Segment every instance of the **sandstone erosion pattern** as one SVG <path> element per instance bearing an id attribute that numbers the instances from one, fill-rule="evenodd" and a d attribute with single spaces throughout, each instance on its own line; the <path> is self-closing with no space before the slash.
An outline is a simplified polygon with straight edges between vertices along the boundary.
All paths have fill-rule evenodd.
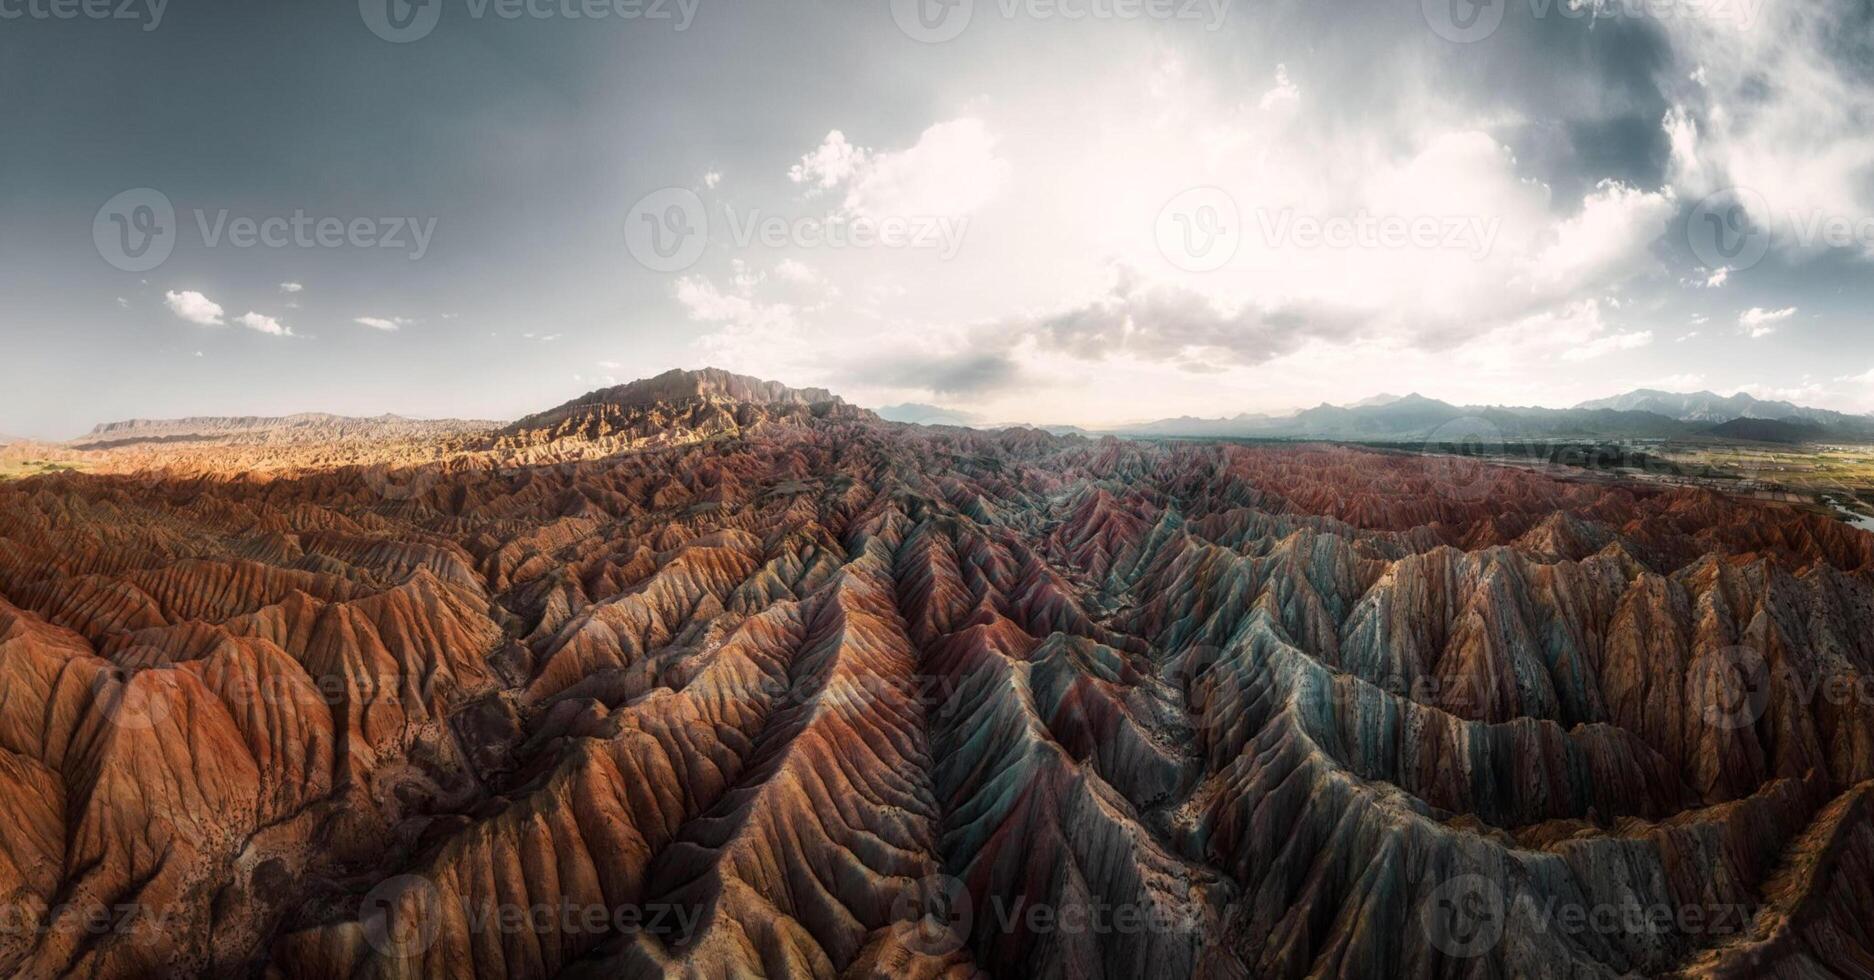
<path id="1" fill-rule="evenodd" d="M 1874 976 L 1874 536 L 1780 505 L 1349 448 L 1164 445 L 889 425 L 824 393 L 697 371 L 608 390 L 504 428 L 452 428 L 415 452 L 412 433 L 252 473 L 253 440 L 193 447 L 184 467 L 151 473 L 147 447 L 97 471 L 0 485 L 0 973 L 26 977 L 1136 977 Z"/>

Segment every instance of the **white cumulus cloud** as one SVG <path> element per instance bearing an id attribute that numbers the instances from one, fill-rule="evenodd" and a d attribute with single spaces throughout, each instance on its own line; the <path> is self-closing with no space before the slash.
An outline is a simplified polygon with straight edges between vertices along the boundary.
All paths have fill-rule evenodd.
<path id="1" fill-rule="evenodd" d="M 1278 64 L 1274 87 L 1263 94 L 1259 101 L 1259 107 L 1265 110 L 1296 104 L 1300 97 L 1300 90 L 1290 79 L 1286 64 Z"/>
<path id="2" fill-rule="evenodd" d="M 914 145 L 904 150 L 879 152 L 853 145 L 841 131 L 835 130 L 788 172 L 790 180 L 817 193 L 844 189 L 843 209 L 869 218 L 959 215 L 971 213 L 995 196 L 1009 177 L 1009 165 L 996 154 L 997 139 L 980 119 L 962 118 L 934 125 L 925 130 Z"/>
<path id="3" fill-rule="evenodd" d="M 200 292 L 190 290 L 186 291 L 166 291 L 165 301 L 170 310 L 183 320 L 203 326 L 218 326 L 225 325 L 223 308 Z"/>
<path id="4" fill-rule="evenodd" d="M 1753 307 L 1740 314 L 1739 325 L 1751 339 L 1758 339 L 1773 334 L 1777 328 L 1776 324 L 1795 315 L 1798 309 L 1794 306 L 1770 311 L 1760 307 Z"/>
<path id="5" fill-rule="evenodd" d="M 233 320 L 236 324 L 258 332 L 275 336 L 292 336 L 291 329 L 282 324 L 276 318 L 250 311 Z"/>
<path id="6" fill-rule="evenodd" d="M 782 281 L 805 285 L 817 283 L 820 279 L 819 275 L 806 263 L 793 259 L 786 259 L 777 264 L 773 270 L 776 277 Z"/>

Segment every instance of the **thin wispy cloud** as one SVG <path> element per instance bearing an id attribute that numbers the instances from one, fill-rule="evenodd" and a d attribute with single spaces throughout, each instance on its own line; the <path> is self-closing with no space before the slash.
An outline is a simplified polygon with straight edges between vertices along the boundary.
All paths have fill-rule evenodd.
<path id="1" fill-rule="evenodd" d="M 1740 314 L 1738 322 L 1745 334 L 1752 339 L 1760 339 L 1774 334 L 1778 328 L 1778 324 L 1794 316 L 1798 312 L 1796 307 L 1769 310 L 1759 307 L 1753 307 Z"/>

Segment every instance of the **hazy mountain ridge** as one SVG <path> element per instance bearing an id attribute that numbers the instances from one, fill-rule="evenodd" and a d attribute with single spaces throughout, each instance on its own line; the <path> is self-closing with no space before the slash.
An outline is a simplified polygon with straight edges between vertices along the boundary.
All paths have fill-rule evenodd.
<path id="1" fill-rule="evenodd" d="M 1760 442 L 1795 444 L 1811 441 L 1826 437 L 1827 430 L 1817 424 L 1795 420 L 1777 420 L 1745 417 L 1733 419 L 1712 427 L 1705 431 L 1714 436 Z"/>
<path id="2" fill-rule="evenodd" d="M 1743 392 L 1724 397 L 1710 391 L 1675 393 L 1652 389 L 1637 389 L 1621 395 L 1579 403 L 1577 409 L 1608 409 L 1649 412 L 1684 421 L 1705 422 L 1724 422 L 1739 418 L 1782 419 L 1797 418 L 1829 424 L 1852 422 L 1867 424 L 1868 417 L 1796 405 L 1787 401 L 1761 400 Z"/>
<path id="3" fill-rule="evenodd" d="M 414 419 L 392 414 L 370 417 L 357 417 L 315 412 L 280 416 L 200 416 L 166 419 L 137 418 L 98 424 L 91 431 L 67 443 L 75 449 L 100 448 L 146 442 L 211 440 L 338 441 L 364 439 L 426 438 L 495 428 L 500 423 L 483 420 L 443 419 Z"/>
<path id="4" fill-rule="evenodd" d="M 1382 395 L 1344 406 L 1325 403 L 1290 416 L 1240 415 L 1230 419 L 1174 418 L 1096 431 L 1123 436 L 1209 438 L 1318 438 L 1363 441 L 1438 438 L 1442 427 L 1466 428 L 1465 436 L 1607 438 L 1748 438 L 1745 425 L 1720 432 L 1715 426 L 1741 419 L 1801 422 L 1801 426 L 1761 430 L 1781 442 L 1796 434 L 1806 438 L 1874 438 L 1874 418 L 1759 399 L 1743 394 L 1727 398 L 1707 392 L 1680 395 L 1643 389 L 1615 397 L 1584 402 L 1569 409 L 1532 406 L 1460 406 L 1414 393 L 1401 397 Z"/>
<path id="5" fill-rule="evenodd" d="M 944 425 L 966 427 L 981 427 L 981 417 L 975 413 L 923 403 L 907 402 L 893 405 L 881 406 L 873 411 L 887 421 L 926 425 Z"/>
<path id="6" fill-rule="evenodd" d="M 1184 416 L 1103 428 L 1068 425 L 1038 426 L 1051 434 L 1145 438 L 1306 438 L 1355 441 L 1422 440 L 1440 437 L 1441 427 L 1466 428 L 1458 437 L 1563 438 L 1752 439 L 1748 432 L 1759 431 L 1771 442 L 1874 437 L 1874 418 L 1737 395 L 1723 397 L 1711 392 L 1679 393 L 1641 389 L 1560 409 L 1537 406 L 1461 406 L 1417 394 L 1378 394 L 1343 406 L 1325 403 L 1290 414 L 1242 413 L 1225 419 Z M 915 424 L 991 429 L 1017 428 L 1015 424 L 985 424 L 976 413 L 921 403 L 904 403 L 867 411 L 822 388 L 795 388 L 714 368 L 669 371 L 654 377 L 597 390 L 511 423 L 456 419 L 420 420 L 391 415 L 363 418 L 316 412 L 284 416 L 209 416 L 172 419 L 135 419 L 101 424 L 67 445 L 81 450 L 170 441 L 225 440 L 286 442 L 425 437 L 499 430 L 503 437 L 582 431 L 595 439 L 622 426 L 644 429 L 657 423 L 671 406 L 752 406 L 756 415 L 775 416 L 821 413 Z M 1797 421 L 1789 428 L 1722 425 L 1736 420 Z M 758 421 L 744 408 L 741 424 Z"/>

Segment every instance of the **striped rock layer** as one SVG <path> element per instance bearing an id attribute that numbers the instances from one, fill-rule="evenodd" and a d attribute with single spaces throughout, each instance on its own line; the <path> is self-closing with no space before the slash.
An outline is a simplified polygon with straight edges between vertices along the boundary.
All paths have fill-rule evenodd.
<path id="1" fill-rule="evenodd" d="M 1874 536 L 1783 506 L 1350 448 L 1159 445 L 895 426 L 829 403 L 724 381 L 685 407 L 647 398 L 542 415 L 500 437 L 509 445 L 413 467 L 309 466 L 269 473 L 60 474 L 0 487 L 0 975 L 28 977 L 1184 977 L 1874 977 Z M 707 433 L 621 443 L 619 433 L 701 418 Z"/>

